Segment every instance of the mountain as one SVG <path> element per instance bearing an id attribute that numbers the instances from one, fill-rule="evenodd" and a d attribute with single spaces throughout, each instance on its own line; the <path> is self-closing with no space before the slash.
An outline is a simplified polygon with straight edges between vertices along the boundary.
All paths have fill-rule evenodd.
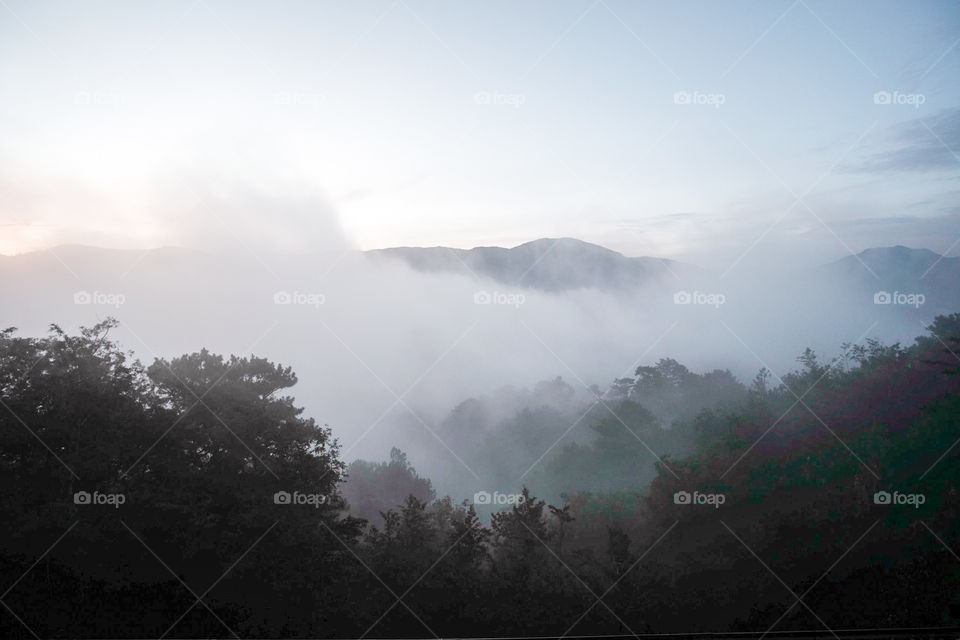
<path id="1" fill-rule="evenodd" d="M 397 259 L 405 262 L 416 270 L 428 272 L 449 272 L 488 277 L 506 285 L 539 289 L 552 292 L 584 288 L 613 290 L 633 287 L 669 275 L 696 270 L 692 266 L 669 260 L 647 257 L 627 257 L 615 251 L 590 243 L 570 238 L 549 239 L 544 238 L 522 244 L 512 248 L 490 247 L 477 247 L 469 250 L 444 247 L 396 247 L 365 252 L 376 258 Z"/>
<path id="2" fill-rule="evenodd" d="M 23 336 L 43 335 L 51 322 L 71 331 L 112 316 L 122 324 L 111 334 L 145 363 L 207 347 L 215 353 L 261 354 L 293 367 L 305 383 L 295 391 L 308 409 L 357 439 L 368 426 L 385 420 L 384 430 L 405 428 L 408 417 L 419 430 L 420 420 L 398 408 L 382 419 L 385 410 L 397 404 L 395 390 L 413 389 L 403 400 L 419 413 L 439 421 L 455 403 L 505 385 L 521 387 L 561 375 L 584 387 L 622 377 L 631 363 L 651 364 L 661 357 L 673 357 L 705 371 L 723 365 L 749 381 L 761 364 L 782 375 L 807 346 L 831 356 L 839 343 L 871 337 L 887 342 L 910 341 L 937 315 L 960 311 L 960 260 L 906 247 L 877 248 L 825 265 L 771 264 L 763 270 L 736 269 L 728 279 L 681 263 L 629 257 L 592 244 L 569 239 L 543 239 L 511 248 L 411 248 L 321 253 L 304 256 L 239 253 L 221 254 L 177 248 L 144 251 L 68 246 L 0 258 L 0 330 L 15 325 Z M 875 294 L 924 294 L 924 304 L 874 304 Z M 512 302 L 478 303 L 478 291 L 495 288 L 502 292 L 523 294 Z M 363 441 L 351 456 L 383 458 L 372 439 Z M 437 442 L 427 433 L 421 451 Z"/>
<path id="3" fill-rule="evenodd" d="M 957 273 L 960 268 L 960 258 L 946 257 L 927 249 L 913 249 L 900 245 L 890 247 L 872 248 L 825 265 L 825 268 L 846 276 L 857 276 L 875 279 L 870 271 L 874 272 L 881 280 L 893 278 L 906 278 L 910 280 L 917 280 Z"/>
<path id="4" fill-rule="evenodd" d="M 923 297 L 919 306 L 925 308 L 925 315 L 957 312 L 960 307 L 960 257 L 946 257 L 926 249 L 914 249 L 899 245 L 891 247 L 872 248 L 822 266 L 816 271 L 828 276 L 840 286 L 850 288 L 864 303 L 889 305 L 893 308 L 904 305 L 905 296 Z M 880 294 L 879 302 L 873 302 L 873 294 Z M 881 294 L 889 294 L 890 302 L 883 302 L 886 298 Z M 907 303 L 916 309 L 919 305 Z"/>

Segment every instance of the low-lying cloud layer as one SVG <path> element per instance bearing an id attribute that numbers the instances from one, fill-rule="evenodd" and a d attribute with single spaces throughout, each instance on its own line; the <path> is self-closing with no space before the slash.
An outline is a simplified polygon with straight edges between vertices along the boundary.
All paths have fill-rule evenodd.
<path id="1" fill-rule="evenodd" d="M 870 268 L 857 256 L 824 270 L 788 265 L 762 273 L 744 271 L 723 279 L 694 270 L 679 276 L 665 272 L 633 286 L 613 289 L 585 288 L 551 292 L 461 273 L 415 271 L 402 261 L 345 250 L 320 253 L 301 258 L 214 254 L 178 249 L 141 252 L 64 247 L 1 261 L 4 307 L 0 324 L 18 326 L 23 334 L 39 334 L 53 321 L 70 330 L 112 315 L 122 322 L 114 337 L 146 362 L 207 348 L 224 354 L 256 354 L 292 366 L 301 380 L 293 392 L 311 416 L 332 426 L 344 449 L 343 458 L 384 459 L 392 445 L 406 449 L 422 473 L 449 477 L 451 465 L 471 483 L 470 451 L 457 451 L 445 441 L 440 425 L 458 403 L 511 385 L 518 392 L 559 376 L 584 400 L 640 366 L 671 356 L 696 372 L 728 368 L 745 383 L 764 365 L 780 376 L 795 367 L 795 358 L 809 345 L 828 357 L 839 354 L 840 344 L 870 337 L 904 341 L 922 332 L 922 324 L 956 305 L 941 277 L 952 277 L 955 260 L 936 261 L 934 254 L 885 252 L 867 258 Z M 896 299 L 876 301 L 877 291 Z"/>

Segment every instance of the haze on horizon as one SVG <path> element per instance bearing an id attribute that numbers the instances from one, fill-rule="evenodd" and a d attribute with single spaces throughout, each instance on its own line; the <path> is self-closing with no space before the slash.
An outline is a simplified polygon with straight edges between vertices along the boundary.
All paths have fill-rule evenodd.
<path id="1" fill-rule="evenodd" d="M 576 237 L 635 256 L 654 255 L 723 269 L 746 252 L 746 265 L 793 258 L 805 264 L 835 260 L 870 247 L 903 244 L 955 256 L 960 230 L 957 185 L 960 143 L 960 8 L 953 2 L 877 3 L 866 13 L 853 5 L 805 2 L 651 5 L 605 0 L 585 2 L 461 5 L 417 1 L 273 4 L 206 0 L 157 4 L 34 2 L 10 0 L 0 7 L 0 175 L 0 253 L 9 254 L 67 244 L 140 249 L 167 245 L 264 253 L 400 246 L 512 246 L 540 237 Z"/>
<path id="2" fill-rule="evenodd" d="M 265 637 L 529 639 L 563 638 L 807 638 L 954 640 L 960 636 L 960 421 L 960 1 L 697 0 L 685 3 L 626 0 L 286 0 L 173 0 L 166 2 L 0 0 L 0 520 L 1 637 Z"/>

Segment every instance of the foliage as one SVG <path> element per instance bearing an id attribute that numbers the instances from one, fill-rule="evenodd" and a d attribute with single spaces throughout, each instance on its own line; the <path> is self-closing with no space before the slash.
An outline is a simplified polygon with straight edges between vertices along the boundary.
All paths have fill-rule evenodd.
<path id="1" fill-rule="evenodd" d="M 959 358 L 960 314 L 940 318 L 909 348 L 872 341 L 843 347 L 843 355 L 829 362 L 807 349 L 796 370 L 778 379 L 763 369 L 748 388 L 723 371 L 697 375 L 671 359 L 637 369 L 636 378 L 617 380 L 579 427 L 590 438 L 557 450 L 542 465 L 570 485 L 559 503 L 549 504 L 527 488 L 485 527 L 472 505 L 437 496 L 396 447 L 387 462 L 343 464 L 329 428 L 307 418 L 286 393 L 297 381 L 291 370 L 261 358 L 221 357 L 204 350 L 144 367 L 110 341 L 111 320 L 70 335 L 55 326 L 42 338 L 21 338 L 12 330 L 0 331 L 0 509 L 5 522 L 0 568 L 7 586 L 3 636 L 111 637 L 236 635 L 298 637 L 543 636 L 816 628 L 819 618 L 832 628 L 953 625 L 960 616 L 960 569 L 953 554 L 960 546 Z M 519 422 L 531 429 L 562 417 L 547 404 L 518 411 Z M 78 504 L 73 495 L 83 492 L 125 496 L 124 505 Z M 558 402 L 572 402 L 564 382 L 557 380 L 537 392 Z M 724 497 L 722 504 L 684 504 L 677 492 Z M 875 493 L 924 497 L 912 504 L 876 504 Z M 278 498 L 284 493 L 323 498 L 306 503 Z M 373 523 L 352 517 L 377 510 Z"/>

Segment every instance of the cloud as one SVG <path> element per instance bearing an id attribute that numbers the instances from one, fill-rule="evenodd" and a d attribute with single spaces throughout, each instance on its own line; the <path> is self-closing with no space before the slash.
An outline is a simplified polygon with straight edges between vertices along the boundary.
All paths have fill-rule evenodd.
<path id="1" fill-rule="evenodd" d="M 194 176 L 182 183 L 189 204 L 171 212 L 155 212 L 153 216 L 168 223 L 172 244 L 225 249 L 244 247 L 261 249 L 271 252 L 307 253 L 319 250 L 336 250 L 354 247 L 342 228 L 336 210 L 322 192 L 300 185 L 253 185 L 237 180 L 209 180 L 202 176 Z"/>
<path id="2" fill-rule="evenodd" d="M 915 248 L 928 248 L 938 253 L 956 255 L 956 242 L 960 235 L 960 209 L 956 209 L 944 215 L 926 217 L 912 216 L 867 217 L 837 222 L 836 229 L 843 235 L 849 234 L 856 237 L 865 246 L 890 246 L 896 244 L 902 244 Z"/>
<path id="3" fill-rule="evenodd" d="M 299 181 L 225 179 L 202 174 L 183 175 L 170 171 L 157 178 L 155 184 L 134 182 L 114 185 L 91 184 L 80 179 L 61 177 L 43 179 L 35 174 L 0 178 L 0 224 L 5 228 L 0 243 L 0 254 L 10 254 L 64 244 L 82 244 L 105 247 L 142 249 L 170 245 L 217 250 L 254 250 L 265 253 L 288 252 L 298 253 L 353 248 L 354 244 L 342 228 L 337 210 L 321 190 Z"/>
<path id="4" fill-rule="evenodd" d="M 926 118 L 918 118 L 894 125 L 887 130 L 886 140 L 893 148 L 874 153 L 856 162 L 850 163 L 842 167 L 841 171 L 848 173 L 869 173 L 920 172 L 946 170 L 960 170 L 960 108 L 952 108 Z"/>

